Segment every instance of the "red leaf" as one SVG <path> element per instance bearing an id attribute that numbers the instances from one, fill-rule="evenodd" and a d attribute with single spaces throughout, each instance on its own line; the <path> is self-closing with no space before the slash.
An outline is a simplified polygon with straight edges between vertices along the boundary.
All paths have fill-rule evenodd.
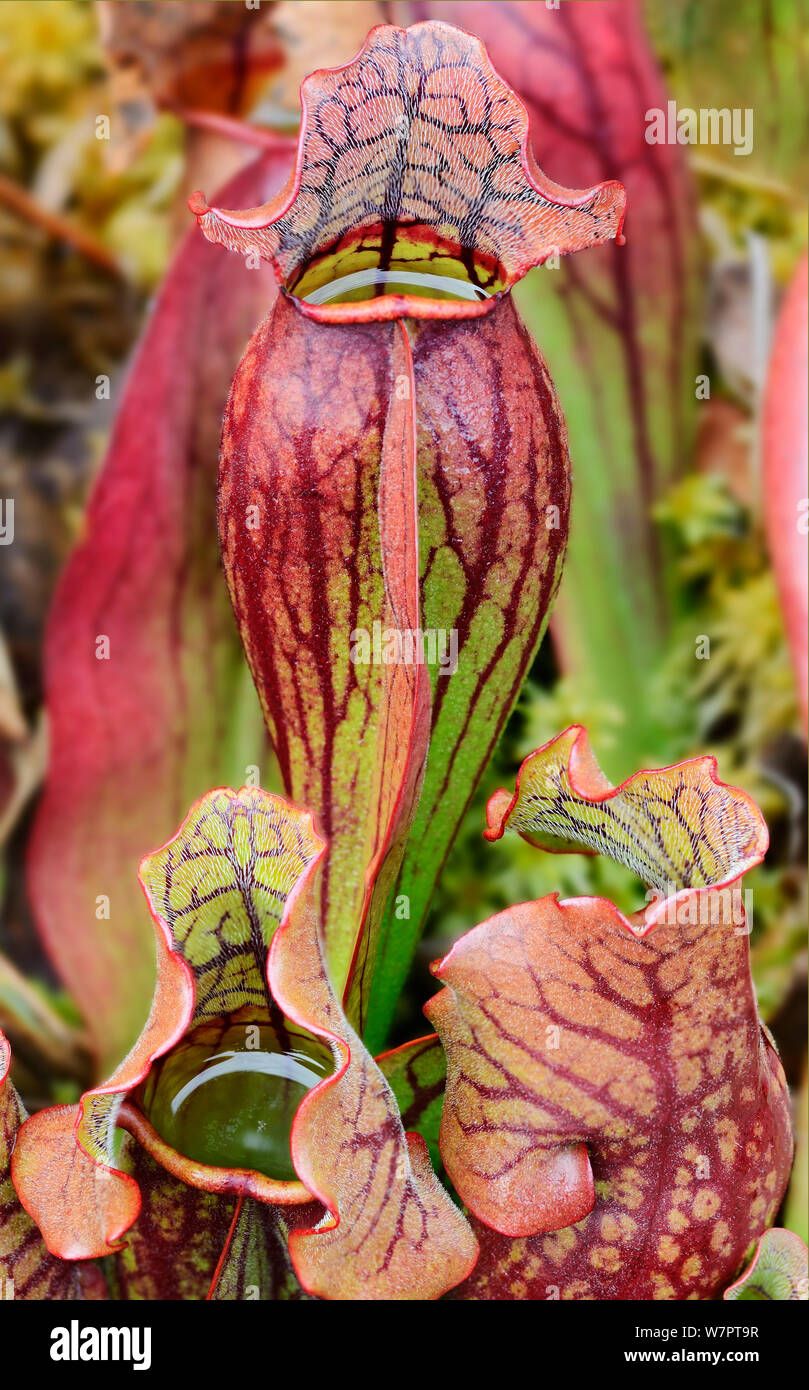
<path id="1" fill-rule="evenodd" d="M 558 901 L 555 895 L 502 912 L 462 938 L 435 971 L 446 988 L 425 1008 L 448 1052 L 448 1078 L 440 1141 L 444 1164 L 465 1203 L 500 1237 L 481 1233 L 482 1258 L 460 1296 L 606 1299 L 711 1297 L 726 1286 L 749 1244 L 774 1217 L 788 1179 L 792 1149 L 789 1105 L 782 1067 L 756 1012 L 739 875 L 761 859 L 767 842 L 764 824 L 749 797 L 716 781 L 714 760 L 704 759 L 631 778 L 619 788 L 608 787 L 580 730 L 570 730 L 525 761 L 514 798 L 497 795 L 496 828 L 510 822 L 532 841 L 557 849 L 590 846 L 634 868 L 653 889 L 649 906 L 628 918 L 604 898 Z M 515 1245 L 502 1235 L 531 1236 Z"/>
<path id="2" fill-rule="evenodd" d="M 11 1179 L 11 1158 L 19 1128 L 25 1119 L 25 1112 L 8 1075 L 12 1053 L 4 1036 L 0 1032 L 0 1299 L 15 1299 L 20 1301 L 106 1299 L 106 1285 L 100 1270 L 94 1265 L 77 1265 L 49 1253 L 34 1223 L 21 1206 Z"/>
<path id="3" fill-rule="evenodd" d="M 51 749 L 47 783 L 32 835 L 28 877 L 37 923 L 56 968 L 84 1014 L 105 1072 L 122 1057 L 143 1024 L 154 987 L 153 943 L 135 872 L 144 849 L 168 835 L 191 800 L 212 785 L 244 777 L 243 765 L 233 768 L 227 735 L 244 660 L 221 578 L 215 519 L 214 484 L 221 418 L 230 379 L 243 344 L 274 291 L 269 279 L 217 254 L 192 233 L 175 259 L 127 384 L 108 455 L 88 510 L 85 538 L 67 565 L 52 609 L 44 651 Z M 277 188 L 286 173 L 283 159 L 267 156 L 228 185 L 236 196 Z M 109 660 L 96 659 L 99 636 L 109 638 Z M 100 894 L 109 899 L 109 920 L 98 916 Z"/>

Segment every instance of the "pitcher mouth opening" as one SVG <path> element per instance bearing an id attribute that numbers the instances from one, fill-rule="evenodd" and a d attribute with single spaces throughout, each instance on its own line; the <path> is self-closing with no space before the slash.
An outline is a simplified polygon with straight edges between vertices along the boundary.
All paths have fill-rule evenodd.
<path id="1" fill-rule="evenodd" d="M 621 236 L 626 191 L 613 180 L 582 189 L 563 188 L 540 171 L 529 148 L 528 116 L 523 103 L 496 72 L 478 38 L 433 19 L 404 28 L 382 24 L 371 31 L 359 55 L 345 66 L 314 71 L 301 86 L 302 122 L 296 163 L 285 186 L 264 205 L 239 211 L 209 206 L 202 192 L 193 194 L 188 203 L 206 237 L 242 254 L 250 253 L 272 263 L 282 291 L 306 317 L 327 322 L 474 318 L 490 312 L 499 299 L 531 269 L 555 254 L 568 254 Z"/>
<path id="2" fill-rule="evenodd" d="M 488 312 L 508 288 L 508 273 L 494 257 L 441 238 L 431 226 L 418 223 L 388 223 L 380 221 L 362 228 L 355 228 L 325 250 L 313 256 L 291 274 L 281 289 L 304 315 L 322 322 L 363 322 L 405 317 L 420 318 L 456 318 L 477 317 Z"/>
<path id="3" fill-rule="evenodd" d="M 255 1174 L 258 1192 L 266 1188 L 284 1201 L 300 1200 L 295 1190 L 305 1191 L 298 1181 L 290 1150 L 291 1127 L 303 1096 L 334 1072 L 334 1061 L 329 1048 L 305 1030 L 284 1020 L 281 1027 L 265 1014 L 244 1009 L 231 1016 L 208 1020 L 194 1029 L 151 1067 L 149 1075 L 130 1097 L 124 1124 L 159 1161 L 171 1160 L 190 1185 L 228 1190 L 227 1173 L 240 1174 L 231 1186 L 238 1191 L 247 1173 Z"/>

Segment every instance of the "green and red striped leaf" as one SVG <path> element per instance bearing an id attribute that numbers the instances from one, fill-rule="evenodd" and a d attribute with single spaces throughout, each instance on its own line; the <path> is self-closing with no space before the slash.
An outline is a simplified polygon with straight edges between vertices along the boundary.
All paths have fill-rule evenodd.
<path id="1" fill-rule="evenodd" d="M 289 1253 L 290 1231 L 322 1216 L 322 1210 L 314 1204 L 292 1209 L 272 1207 L 251 1199 L 239 1198 L 227 1240 L 206 1298 L 215 1301 L 309 1301 L 313 1298 L 303 1290 L 293 1269 Z"/>
<path id="2" fill-rule="evenodd" d="M 543 899 L 504 911 L 464 936 L 434 971 L 446 988 L 425 1008 L 448 1053 L 448 1076 L 440 1139 L 443 1162 L 458 1192 L 476 1216 L 482 1258 L 460 1296 L 598 1299 L 714 1297 L 725 1287 L 749 1245 L 774 1217 L 787 1182 L 792 1154 L 791 1123 L 783 1069 L 757 1017 L 740 875 L 763 857 L 767 834 L 761 816 L 745 794 L 716 782 L 713 759 L 638 775 L 617 789 L 606 784 L 581 731 L 573 729 L 525 761 L 514 798 L 495 797 L 495 830 L 509 823 L 536 843 L 593 848 L 633 867 L 653 891 L 648 906 L 628 917 L 605 899 Z"/>
<path id="3" fill-rule="evenodd" d="M 542 636 L 561 573 L 567 533 L 570 492 L 566 429 L 548 371 L 509 299 L 484 318 L 471 322 L 419 324 L 413 348 L 418 420 L 422 623 L 425 629 L 457 635 L 457 670 L 449 677 L 434 671 L 431 740 L 423 788 L 384 930 L 381 962 L 371 999 L 367 1041 L 376 1049 L 384 1042 L 438 876 L 473 792 L 492 754 Z"/>
<path id="4" fill-rule="evenodd" d="M 446 1057 L 442 1044 L 435 1033 L 400 1046 L 377 1057 L 376 1061 L 395 1097 L 405 1130 L 418 1132 L 427 1143 L 434 1167 L 440 1163 L 439 1130 L 446 1079 Z"/>
<path id="5" fill-rule="evenodd" d="M 298 804 L 309 806 L 331 850 L 321 879 L 322 909 L 331 972 L 338 987 L 344 987 L 354 962 L 354 988 L 359 991 L 371 972 L 379 917 L 419 787 L 429 735 L 429 679 L 425 666 L 353 660 L 355 633 L 418 630 L 418 550 L 412 372 L 409 343 L 399 324 L 331 326 L 312 323 L 282 297 L 250 344 L 234 381 L 224 426 L 219 501 L 223 556 L 235 610 L 286 787 Z"/>

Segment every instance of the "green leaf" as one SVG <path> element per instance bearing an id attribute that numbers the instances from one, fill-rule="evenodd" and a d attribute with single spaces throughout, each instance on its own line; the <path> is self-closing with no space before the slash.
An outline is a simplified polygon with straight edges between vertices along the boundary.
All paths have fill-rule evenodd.
<path id="1" fill-rule="evenodd" d="M 807 1247 L 795 1233 L 782 1228 L 772 1228 L 764 1233 L 758 1243 L 752 1260 L 738 1280 L 726 1290 L 723 1296 L 725 1301 L 807 1301 L 809 1297 L 809 1278 L 807 1274 Z"/>

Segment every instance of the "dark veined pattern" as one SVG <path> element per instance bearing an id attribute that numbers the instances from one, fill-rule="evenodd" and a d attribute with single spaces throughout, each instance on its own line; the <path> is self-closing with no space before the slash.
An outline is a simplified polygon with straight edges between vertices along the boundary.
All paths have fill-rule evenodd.
<path id="1" fill-rule="evenodd" d="M 214 1018 L 254 1008 L 281 1029 L 284 1022 L 266 986 L 267 950 L 280 920 L 286 898 L 321 846 L 309 815 L 289 806 L 280 798 L 246 786 L 239 794 L 226 788 L 208 794 L 193 807 L 177 835 L 160 850 L 141 861 L 140 876 L 157 925 L 158 986 L 150 1017 L 135 1047 L 104 1086 L 86 1094 L 76 1112 L 76 1136 L 82 1149 L 70 1145 L 68 1156 L 81 1174 L 82 1189 L 99 1209 L 112 1211 L 122 1183 L 133 1187 L 129 1180 L 115 1177 L 116 1121 L 126 1094 L 146 1075 L 154 1057 L 189 1029 Z M 53 1125 L 60 1125 L 68 1145 L 74 1121 L 64 1112 L 54 1112 Z M 81 1151 L 94 1162 L 83 1165 Z"/>
<path id="2" fill-rule="evenodd" d="M 304 120 L 296 183 L 272 202 L 247 214 L 208 209 L 200 195 L 191 204 L 207 237 L 240 252 L 257 251 L 275 263 L 280 277 L 286 281 L 310 258 L 369 225 L 430 227 L 442 240 L 472 250 L 505 267 L 507 285 L 555 250 L 574 251 L 617 234 L 624 209 L 621 186 L 609 182 L 588 190 L 566 190 L 545 179 L 524 151 L 527 134 L 526 110 L 492 67 L 480 41 L 447 25 L 429 22 L 405 30 L 383 25 L 372 32 L 357 60 L 343 68 L 315 73 L 302 85 Z"/>
<path id="3" fill-rule="evenodd" d="M 516 829 L 529 841 L 543 847 L 598 852 L 626 865 L 647 885 L 665 893 L 685 888 L 715 885 L 743 873 L 760 859 L 766 844 L 766 829 L 759 811 L 747 795 L 718 782 L 715 758 L 704 757 L 666 769 L 638 773 L 614 789 L 599 770 L 583 729 L 574 726 L 528 757 L 521 766 L 513 798 L 501 790 L 489 802 L 487 838 L 498 839 L 506 828 Z"/>
<path id="4" fill-rule="evenodd" d="M 195 991 L 193 1026 L 249 1005 L 273 1009 L 266 982 L 267 952 L 287 897 L 321 846 L 308 816 L 293 812 L 284 800 L 261 791 L 244 788 L 238 794 L 226 789 L 210 794 L 192 810 L 179 835 L 161 850 L 143 860 L 139 871 L 154 913 L 169 929 L 174 949 L 193 969 Z"/>

